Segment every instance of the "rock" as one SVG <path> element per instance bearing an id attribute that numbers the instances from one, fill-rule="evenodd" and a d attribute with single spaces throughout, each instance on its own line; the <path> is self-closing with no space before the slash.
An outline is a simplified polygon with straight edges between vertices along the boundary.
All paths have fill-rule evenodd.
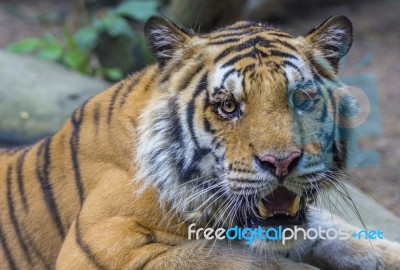
<path id="1" fill-rule="evenodd" d="M 382 231 L 384 239 L 387 239 L 400 242 L 400 232 L 399 228 L 400 224 L 400 218 L 394 215 L 394 214 L 378 203 L 370 196 L 363 192 L 353 185 L 346 183 L 346 189 L 353 200 L 354 204 L 361 218 L 365 224 L 367 231 L 378 230 Z M 330 191 L 327 196 L 329 196 L 330 203 L 327 203 L 327 200 L 323 200 L 322 207 L 329 210 L 336 215 L 349 224 L 361 229 L 365 229 L 364 228 L 353 206 L 350 205 L 334 191 Z M 332 216 L 334 220 L 336 216 Z"/>
<path id="2" fill-rule="evenodd" d="M 108 86 L 106 82 L 83 75 L 65 68 L 59 64 L 40 60 L 29 56 L 16 55 L 0 50 L 0 145 L 12 145 L 32 142 L 45 135 L 50 134 L 60 128 L 65 121 L 77 107 L 90 97 Z"/>

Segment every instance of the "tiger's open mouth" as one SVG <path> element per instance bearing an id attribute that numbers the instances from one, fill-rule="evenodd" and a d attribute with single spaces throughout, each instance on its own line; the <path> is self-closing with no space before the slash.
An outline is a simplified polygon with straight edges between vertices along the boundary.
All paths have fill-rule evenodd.
<path id="1" fill-rule="evenodd" d="M 287 225 L 301 225 L 305 219 L 306 201 L 306 197 L 297 195 L 284 187 L 279 187 L 277 188 L 265 198 L 260 198 L 252 211 L 246 216 L 245 220 L 243 220 L 246 227 L 268 226 Z"/>

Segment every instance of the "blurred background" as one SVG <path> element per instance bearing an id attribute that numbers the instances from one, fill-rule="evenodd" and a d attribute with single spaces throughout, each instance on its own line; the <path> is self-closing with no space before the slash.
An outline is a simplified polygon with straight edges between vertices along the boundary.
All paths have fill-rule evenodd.
<path id="1" fill-rule="evenodd" d="M 358 188 L 370 194 L 388 209 L 400 217 L 400 87 L 398 80 L 400 73 L 400 0 L 218 0 L 35 0 L 0 0 L 0 146 L 10 146 L 30 143 L 57 130 L 76 107 L 89 97 L 105 88 L 113 82 L 154 62 L 146 47 L 142 30 L 145 20 L 153 15 L 161 15 L 198 32 L 205 32 L 238 20 L 265 21 L 295 35 L 304 34 L 330 16 L 336 14 L 346 15 L 354 23 L 354 42 L 349 54 L 342 63 L 341 77 L 347 83 L 363 90 L 371 101 L 371 115 L 362 128 L 358 143 L 360 153 L 374 157 L 359 160 L 351 171 L 352 181 Z"/>

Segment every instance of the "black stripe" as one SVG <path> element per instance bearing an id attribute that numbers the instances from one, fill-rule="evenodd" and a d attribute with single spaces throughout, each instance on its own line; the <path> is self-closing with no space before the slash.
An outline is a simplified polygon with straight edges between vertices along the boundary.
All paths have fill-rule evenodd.
<path id="1" fill-rule="evenodd" d="M 263 57 L 267 57 L 268 55 L 266 53 L 255 48 L 254 49 L 247 53 L 238 55 L 235 56 L 226 62 L 224 63 L 226 64 L 222 65 L 222 68 L 233 65 L 237 62 L 243 59 L 248 58 L 252 58 L 256 59 L 257 57 L 257 55 L 261 55 Z"/>
<path id="2" fill-rule="evenodd" d="M 265 31 L 265 29 L 259 28 L 249 27 L 249 28 L 233 31 L 227 31 L 224 33 L 217 34 L 211 33 L 212 34 L 208 37 L 214 40 L 216 39 L 227 38 L 239 38 L 244 36 L 248 36 L 260 33 L 264 31 Z"/>
<path id="3" fill-rule="evenodd" d="M 255 67 L 256 67 L 255 63 L 251 63 L 253 64 L 249 64 L 247 65 L 242 69 L 238 71 L 242 74 L 243 78 L 246 77 L 246 74 L 251 71 L 253 75 L 254 73 Z M 246 86 L 246 81 L 244 78 L 242 81 L 242 87 L 245 100 L 247 95 Z"/>
<path id="4" fill-rule="evenodd" d="M 230 26 L 215 30 L 214 33 L 229 31 L 242 30 L 250 28 L 252 26 L 258 26 L 260 25 L 256 22 L 248 21 L 240 25 L 235 26 L 235 24 Z M 264 26 L 263 24 L 262 26 Z"/>
<path id="5" fill-rule="evenodd" d="M 188 102 L 186 113 L 187 113 L 186 118 L 189 130 L 192 138 L 197 148 L 199 148 L 200 147 L 197 139 L 195 136 L 194 128 L 193 123 L 195 112 L 195 102 L 196 98 L 200 95 L 200 93 L 207 89 L 208 84 L 207 77 L 208 73 L 205 73 L 201 78 L 199 82 L 189 103 Z"/>
<path id="6" fill-rule="evenodd" d="M 179 148 L 183 148 L 183 144 L 184 138 L 182 126 L 180 117 L 179 116 L 179 105 L 176 97 L 169 99 L 169 108 L 171 108 L 171 111 L 168 116 L 168 120 L 171 124 L 168 126 L 167 131 L 172 143 L 174 143 L 179 144 Z"/>
<path id="7" fill-rule="evenodd" d="M 240 71 L 243 76 L 245 76 L 247 72 L 252 71 L 254 71 L 255 67 L 255 64 L 253 63 L 254 64 L 250 64 L 245 67 Z M 244 79 L 243 82 L 245 81 Z"/>
<path id="8" fill-rule="evenodd" d="M 286 33 L 282 32 L 268 32 L 268 35 L 276 36 L 277 37 L 288 38 L 292 38 L 294 37 Z"/>
<path id="9" fill-rule="evenodd" d="M 277 43 L 291 50 L 298 52 L 296 48 L 292 45 L 285 41 L 281 40 L 273 40 L 269 41 L 273 44 L 273 43 Z"/>
<path id="10" fill-rule="evenodd" d="M 50 147 L 52 139 L 51 136 L 43 141 L 38 152 L 38 155 L 41 156 L 43 155 L 43 164 L 38 163 L 36 164 L 37 170 L 37 176 L 40 183 L 46 205 L 48 209 L 54 223 L 58 230 L 61 237 L 64 238 L 65 236 L 65 232 L 63 227 L 61 221 L 57 205 L 54 196 L 52 188 L 49 177 L 50 175 L 51 164 Z"/>
<path id="11" fill-rule="evenodd" d="M 108 117 L 107 121 L 109 125 L 110 124 L 112 119 L 113 113 L 113 112 L 115 105 L 116 100 L 119 93 L 123 88 L 124 84 L 124 81 L 121 81 L 117 86 L 112 95 L 108 111 Z"/>
<path id="12" fill-rule="evenodd" d="M 10 165 L 7 170 L 6 184 L 7 186 L 7 200 L 9 215 L 16 235 L 20 246 L 25 256 L 30 264 L 31 264 L 31 259 L 28 248 L 24 241 L 21 231 L 19 223 L 16 216 L 15 211 L 14 202 L 12 196 L 12 166 Z"/>
<path id="13" fill-rule="evenodd" d="M 36 256 L 43 265 L 44 265 L 45 269 L 51 270 L 52 268 L 48 262 L 46 260 L 44 256 L 37 247 L 30 236 L 25 234 L 24 235 L 24 239 L 27 241 L 28 245 L 31 249 L 36 255 Z"/>
<path id="14" fill-rule="evenodd" d="M 0 241 L 3 247 L 5 258 L 6 259 L 11 270 L 16 270 L 18 269 L 16 265 L 15 261 L 12 255 L 11 251 L 9 247 L 3 231 L 1 221 L 0 224 Z M 2 220 L 1 218 L 0 221 Z"/>
<path id="15" fill-rule="evenodd" d="M 204 107 L 203 108 L 203 112 L 205 113 L 208 108 L 209 108 L 211 103 L 210 101 L 210 97 L 207 93 L 207 96 L 206 94 L 203 100 Z"/>
<path id="16" fill-rule="evenodd" d="M 214 63 L 218 62 L 220 60 L 230 54 L 234 52 L 239 52 L 257 45 L 268 48 L 275 48 L 275 46 L 271 45 L 270 41 L 267 40 L 259 36 L 250 39 L 240 44 L 229 47 L 223 51 L 215 58 Z"/>
<path id="17" fill-rule="evenodd" d="M 203 63 L 200 63 L 197 68 L 193 70 L 188 74 L 187 73 L 184 77 L 184 79 L 180 84 L 179 88 L 176 90 L 183 90 L 187 88 L 190 83 L 193 79 L 193 77 L 201 71 L 204 67 Z"/>
<path id="18" fill-rule="evenodd" d="M 311 63 L 313 67 L 313 71 L 314 70 L 319 74 L 325 79 L 329 81 L 335 81 L 333 80 L 332 79 L 333 76 L 330 70 L 325 68 L 325 67 L 319 64 L 313 60 L 310 60 Z"/>
<path id="19" fill-rule="evenodd" d="M 253 25 L 246 25 L 237 27 L 233 27 L 229 28 L 230 27 L 220 29 L 215 31 L 211 34 L 211 38 L 228 37 L 231 35 L 240 35 L 242 32 L 245 36 L 247 31 L 252 32 L 262 32 L 268 35 L 271 35 L 279 37 L 288 38 L 292 38 L 294 37 L 289 34 L 281 31 L 277 29 L 267 25 L 264 25 L 260 26 L 256 24 L 251 24 Z M 217 33 L 221 33 L 222 34 L 215 35 L 213 35 Z"/>
<path id="20" fill-rule="evenodd" d="M 229 69 L 227 72 L 226 72 L 222 78 L 221 85 L 220 83 L 220 88 L 222 89 L 225 83 L 225 82 L 229 76 L 235 72 L 236 72 L 236 69 L 234 68 Z"/>
<path id="21" fill-rule="evenodd" d="M 107 268 L 104 266 L 100 264 L 96 258 L 95 254 L 93 253 L 88 244 L 85 243 L 82 238 L 79 223 L 79 215 L 76 220 L 75 228 L 76 232 L 76 242 L 77 244 L 85 254 L 86 256 L 93 265 L 98 269 L 102 269 L 106 270 Z"/>
<path id="22" fill-rule="evenodd" d="M 216 133 L 215 132 L 214 128 L 213 130 L 210 123 L 208 119 L 206 118 L 204 118 L 204 130 L 209 133 L 212 134 Z"/>
<path id="23" fill-rule="evenodd" d="M 29 211 L 29 207 L 27 201 L 27 199 L 25 193 L 24 180 L 23 167 L 25 160 L 25 158 L 29 150 L 30 149 L 26 149 L 20 156 L 18 159 L 17 164 L 17 180 L 19 193 L 21 198 L 24 209 L 27 213 Z"/>
<path id="24" fill-rule="evenodd" d="M 163 72 L 162 75 L 163 75 L 160 79 L 160 83 L 163 83 L 169 80 L 172 75 L 178 73 L 179 70 L 183 67 L 184 67 L 185 60 L 191 59 L 189 58 L 179 58 L 177 61 L 172 64 L 172 66 L 169 66 L 167 72 Z M 156 72 L 158 70 L 157 68 Z"/>
<path id="25" fill-rule="evenodd" d="M 300 74 L 302 82 L 305 80 L 304 76 L 300 69 L 298 68 L 300 67 L 298 67 L 291 62 L 286 60 L 284 60 L 283 63 L 283 65 L 285 65 L 289 66 L 293 68 Z"/>
<path id="26" fill-rule="evenodd" d="M 93 116 L 93 122 L 96 130 L 96 134 L 97 134 L 99 130 L 100 120 L 101 107 L 100 103 L 96 103 L 95 106 Z"/>
<path id="27" fill-rule="evenodd" d="M 234 43 L 242 40 L 240 39 L 242 38 L 230 38 L 228 39 L 224 39 L 216 41 L 209 42 L 208 45 L 223 45 L 229 43 Z"/>
<path id="28" fill-rule="evenodd" d="M 269 53 L 270 56 L 277 56 L 285 58 L 293 59 L 298 60 L 298 59 L 295 55 L 288 53 L 277 50 L 270 50 Z"/>
<path id="29" fill-rule="evenodd" d="M 84 111 L 87 103 L 87 100 L 81 107 L 80 109 L 75 112 L 71 119 L 71 121 L 73 128 L 70 141 L 71 157 L 72 166 L 74 171 L 75 181 L 80 202 L 80 206 L 83 204 L 84 194 L 84 190 L 81 175 L 80 167 L 78 158 L 79 146 L 80 132 L 81 124 L 83 120 Z"/>
<path id="30" fill-rule="evenodd" d="M 250 28 L 240 31 L 231 31 L 217 35 L 212 35 L 210 38 L 214 40 L 224 38 L 238 38 L 244 36 L 248 36 L 262 31 L 259 29 Z"/>
<path id="31" fill-rule="evenodd" d="M 156 79 L 157 78 L 156 74 L 153 74 L 150 79 L 145 86 L 143 91 L 146 92 L 150 89 L 150 87 Z"/>
<path id="32" fill-rule="evenodd" d="M 228 77 L 233 73 L 237 71 L 235 68 L 232 68 L 225 72 L 225 73 L 222 78 L 221 83 L 219 87 L 214 87 L 212 95 L 214 96 L 219 94 L 220 93 L 223 88 L 224 90 L 224 84 Z"/>
<path id="33" fill-rule="evenodd" d="M 136 75 L 134 79 L 133 78 L 131 82 L 128 86 L 126 91 L 125 91 L 120 99 L 120 103 L 119 106 L 122 107 L 123 107 L 126 102 L 129 95 L 135 88 L 136 85 L 138 84 L 141 77 L 137 75 Z"/>

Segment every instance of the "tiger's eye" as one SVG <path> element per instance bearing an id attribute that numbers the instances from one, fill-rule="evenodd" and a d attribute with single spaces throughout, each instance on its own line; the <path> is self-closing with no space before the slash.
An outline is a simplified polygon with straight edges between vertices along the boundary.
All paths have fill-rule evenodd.
<path id="1" fill-rule="evenodd" d="M 222 109 L 224 113 L 229 113 L 227 114 L 235 112 L 237 108 L 237 104 L 233 101 L 231 100 L 227 100 L 225 101 L 224 101 L 222 105 Z"/>
<path id="2" fill-rule="evenodd" d="M 307 102 L 315 100 L 317 96 L 317 91 L 312 90 L 310 91 L 299 91 L 295 93 L 294 98 L 294 104 L 297 106 L 301 106 L 307 103 Z"/>
<path id="3" fill-rule="evenodd" d="M 308 100 L 309 100 L 309 97 L 305 94 L 307 93 L 301 92 L 297 92 L 295 95 L 295 104 L 298 106 L 302 105 L 302 104 Z"/>

